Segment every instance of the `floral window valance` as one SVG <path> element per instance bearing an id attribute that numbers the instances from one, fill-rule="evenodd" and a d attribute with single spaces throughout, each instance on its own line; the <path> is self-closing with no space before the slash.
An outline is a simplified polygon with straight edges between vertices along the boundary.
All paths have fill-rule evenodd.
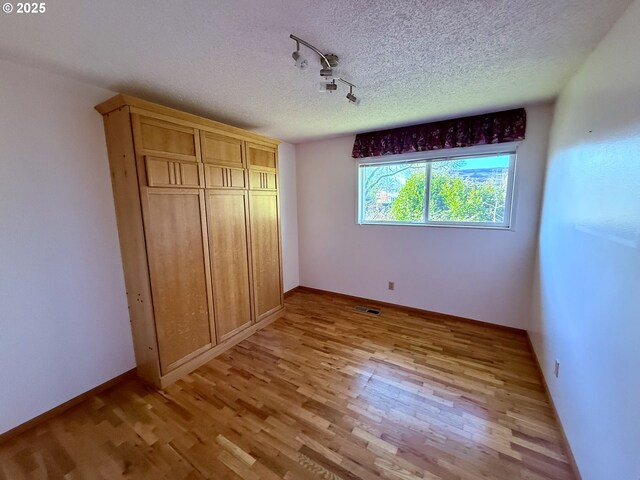
<path id="1" fill-rule="evenodd" d="M 443 149 L 465 147 L 488 144 L 496 144 L 523 140 L 525 136 L 526 124 L 526 115 L 525 108 L 429 123 L 374 132 L 357 134 L 352 153 L 352 158 L 362 158 Z"/>

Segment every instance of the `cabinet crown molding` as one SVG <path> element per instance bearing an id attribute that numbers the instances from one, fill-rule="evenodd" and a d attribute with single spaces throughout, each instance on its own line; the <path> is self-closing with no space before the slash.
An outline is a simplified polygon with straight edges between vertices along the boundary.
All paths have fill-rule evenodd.
<path id="1" fill-rule="evenodd" d="M 143 110 L 147 113 L 151 113 L 171 117 L 172 121 L 183 121 L 185 125 L 216 133 L 235 136 L 277 148 L 281 141 L 246 130 L 193 114 L 185 112 L 124 94 L 118 94 L 113 97 L 95 106 L 96 110 L 104 116 L 114 111 L 126 106 Z"/>

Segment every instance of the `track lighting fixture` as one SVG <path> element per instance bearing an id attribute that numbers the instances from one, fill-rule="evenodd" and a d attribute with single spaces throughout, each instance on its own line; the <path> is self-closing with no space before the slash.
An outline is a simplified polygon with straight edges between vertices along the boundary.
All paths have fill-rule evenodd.
<path id="1" fill-rule="evenodd" d="M 317 48 L 296 36 L 291 33 L 290 38 L 296 42 L 296 51 L 293 52 L 292 57 L 294 59 L 296 67 L 304 71 L 308 66 L 308 62 L 304 58 L 300 52 L 300 44 L 304 45 L 318 55 L 321 64 L 320 75 L 322 79 L 320 86 L 320 92 L 332 93 L 337 90 L 337 81 L 345 84 L 349 86 L 350 90 L 346 97 L 351 104 L 355 105 L 359 104 L 360 99 L 353 94 L 353 91 L 356 86 L 349 82 L 338 76 L 337 68 L 339 61 L 338 56 L 333 54 L 324 54 Z"/>

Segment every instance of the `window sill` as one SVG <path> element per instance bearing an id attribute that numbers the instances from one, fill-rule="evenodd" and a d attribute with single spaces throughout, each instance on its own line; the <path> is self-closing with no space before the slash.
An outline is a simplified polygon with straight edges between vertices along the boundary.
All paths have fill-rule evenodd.
<path id="1" fill-rule="evenodd" d="M 494 230 L 507 231 L 515 231 L 514 227 L 507 225 L 489 225 L 467 224 L 430 223 L 405 223 L 383 222 L 358 222 L 358 226 L 384 226 L 407 227 L 420 227 L 443 228 L 466 229 Z"/>

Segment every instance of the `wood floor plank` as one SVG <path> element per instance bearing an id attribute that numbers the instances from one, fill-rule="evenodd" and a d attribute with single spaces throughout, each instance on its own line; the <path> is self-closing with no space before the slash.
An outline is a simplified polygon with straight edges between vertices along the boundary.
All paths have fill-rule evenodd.
<path id="1" fill-rule="evenodd" d="M 204 479 L 455 480 L 561 480 L 573 478 L 561 437 L 524 333 L 385 307 L 378 318 L 353 312 L 354 300 L 300 290 L 287 297 L 287 315 L 161 392 L 132 379 L 103 392 L 38 426 L 0 444 L 0 479 Z"/>

